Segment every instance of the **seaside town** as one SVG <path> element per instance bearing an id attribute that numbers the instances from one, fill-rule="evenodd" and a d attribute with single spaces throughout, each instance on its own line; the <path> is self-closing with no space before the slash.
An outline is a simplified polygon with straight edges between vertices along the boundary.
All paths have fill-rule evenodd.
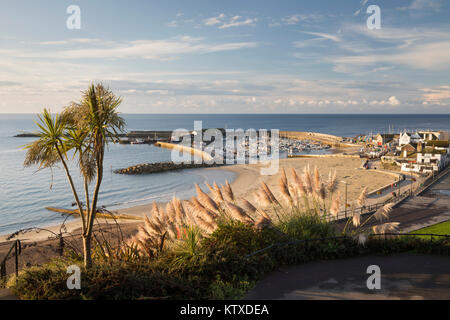
<path id="1" fill-rule="evenodd" d="M 201 0 L 189 1 L 48 1 L 5 1 L 0 11 L 2 25 L 0 66 L 0 303 L 17 318 L 24 309 L 40 315 L 56 311 L 50 303 L 21 309 L 24 300 L 60 300 L 71 314 L 82 313 L 81 318 L 95 317 L 89 306 L 103 318 L 123 312 L 175 319 L 258 318 L 288 319 L 316 312 L 364 316 L 343 303 L 300 304 L 297 300 L 450 300 L 450 65 L 450 0 L 245 1 Z M 416 303 L 394 309 L 405 319 L 424 306 Z M 106 309 L 94 301 L 121 301 Z M 446 315 L 446 304 L 438 305 Z"/>
<path id="2" fill-rule="evenodd" d="M 365 163 L 365 168 L 387 167 L 391 169 L 406 172 L 412 172 L 420 174 L 436 173 L 446 168 L 450 160 L 449 131 L 419 131 L 410 132 L 405 131 L 397 134 L 386 134 L 382 133 L 366 135 L 359 135 L 355 137 L 343 137 L 314 133 L 287 132 L 281 131 L 281 137 L 279 141 L 279 152 L 288 157 L 294 157 L 306 154 L 326 154 L 332 152 L 334 147 L 341 145 L 347 147 L 346 153 L 358 154 L 362 158 L 370 160 Z M 120 139 L 120 144 L 153 144 L 159 142 L 172 142 L 176 140 L 175 144 L 180 143 L 181 139 L 172 137 L 170 132 L 143 131 L 139 132 L 132 131 L 124 138 Z M 239 148 L 244 148 L 248 160 L 251 149 L 256 154 L 258 147 L 258 143 L 250 146 L 248 138 L 242 140 L 241 145 L 233 146 L 232 150 L 223 149 L 221 155 L 224 159 L 236 157 Z M 194 147 L 194 138 L 197 133 L 191 130 L 190 135 L 191 146 Z M 136 135 L 152 137 L 154 138 L 136 138 Z M 207 147 L 207 142 L 202 142 L 201 148 Z M 268 152 L 270 155 L 270 139 L 266 142 L 269 146 Z M 226 137 L 221 145 L 226 145 Z M 222 160 L 221 164 L 226 162 Z"/>
<path id="3" fill-rule="evenodd" d="M 383 165 L 390 165 L 396 167 L 402 172 L 429 173 L 435 173 L 445 169 L 450 160 L 449 134 L 448 131 L 424 131 L 406 132 L 407 131 L 397 134 L 381 134 L 366 136 L 359 136 L 350 140 L 364 145 L 360 150 L 361 156 L 371 159 L 379 159 Z"/>

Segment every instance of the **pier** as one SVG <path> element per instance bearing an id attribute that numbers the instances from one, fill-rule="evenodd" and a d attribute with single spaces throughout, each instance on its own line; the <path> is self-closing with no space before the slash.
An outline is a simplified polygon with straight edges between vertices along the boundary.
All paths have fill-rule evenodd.
<path id="1" fill-rule="evenodd" d="M 223 164 L 209 164 L 203 163 L 199 164 L 191 163 L 179 163 L 179 164 L 171 162 L 161 162 L 157 163 L 151 163 L 141 164 L 133 166 L 126 168 L 115 170 L 114 173 L 119 174 L 135 175 L 144 174 L 148 174 L 179 170 L 188 169 L 201 168 L 216 167 L 225 165 Z"/>

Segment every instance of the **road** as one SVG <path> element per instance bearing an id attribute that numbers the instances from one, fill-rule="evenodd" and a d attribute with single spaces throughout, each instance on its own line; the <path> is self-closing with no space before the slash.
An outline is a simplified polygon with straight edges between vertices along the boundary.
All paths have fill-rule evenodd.
<path id="1" fill-rule="evenodd" d="M 419 196 L 416 196 L 408 199 L 396 207 L 392 210 L 390 220 L 400 222 L 399 228 L 404 232 L 415 230 L 441 222 L 450 220 L 450 173 L 448 173 L 443 178 Z"/>

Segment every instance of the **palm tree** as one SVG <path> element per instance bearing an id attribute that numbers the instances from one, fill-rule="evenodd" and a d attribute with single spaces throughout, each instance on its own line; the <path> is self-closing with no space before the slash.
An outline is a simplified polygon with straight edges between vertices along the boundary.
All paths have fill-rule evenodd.
<path id="1" fill-rule="evenodd" d="M 91 238 L 96 215 L 98 198 L 103 176 L 103 164 L 105 149 L 108 143 L 108 139 L 114 140 L 125 127 L 125 120 L 118 115 L 117 109 L 123 99 L 115 96 L 113 92 L 100 84 L 90 86 L 88 90 L 84 92 L 80 102 L 74 103 L 65 108 L 61 116 L 52 117 L 46 108 L 39 117 L 40 123 L 36 123 L 40 129 L 39 139 L 27 146 L 28 150 L 24 164 L 26 166 L 37 165 L 41 168 L 52 167 L 58 162 L 62 163 L 81 216 L 84 262 L 85 267 L 89 268 L 92 264 L 91 253 Z M 86 204 L 86 210 L 84 210 L 71 176 L 67 163 L 69 150 L 74 150 L 73 157 L 78 157 L 78 165 L 84 180 L 84 188 Z M 95 178 L 95 185 L 91 202 L 89 195 L 89 185 Z"/>
<path id="2" fill-rule="evenodd" d="M 119 116 L 117 109 L 123 100 L 119 97 L 115 96 L 113 92 L 101 84 L 91 85 L 88 90 L 84 92 L 81 101 L 77 103 L 73 103 L 63 111 L 63 117 L 72 127 L 70 140 L 73 142 L 74 149 L 78 152 L 80 168 L 84 178 L 87 209 L 87 216 L 86 227 L 83 233 L 84 263 L 87 268 L 92 264 L 90 248 L 93 226 L 97 210 L 98 197 L 103 177 L 103 164 L 105 149 L 108 143 L 108 139 L 115 140 L 119 132 L 123 132 L 125 126 L 125 122 L 123 118 Z M 88 183 L 94 179 L 94 175 L 96 180 L 91 202 L 89 207 L 89 200 Z"/>
<path id="3" fill-rule="evenodd" d="M 84 220 L 82 204 L 79 198 L 71 175 L 67 163 L 67 154 L 68 148 L 65 142 L 66 137 L 67 121 L 59 116 L 52 117 L 48 109 L 44 109 L 43 113 L 37 116 L 40 122 L 35 122 L 41 131 L 38 132 L 39 138 L 24 148 L 28 150 L 24 162 L 24 166 L 39 165 L 39 169 L 50 168 L 61 162 L 65 171 L 67 177 L 82 219 Z M 84 228 L 85 223 L 83 223 Z"/>

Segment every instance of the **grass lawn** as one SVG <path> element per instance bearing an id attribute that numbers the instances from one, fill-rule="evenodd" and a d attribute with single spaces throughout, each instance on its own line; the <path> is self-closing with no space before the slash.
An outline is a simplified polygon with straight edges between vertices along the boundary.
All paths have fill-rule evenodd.
<path id="1" fill-rule="evenodd" d="M 409 233 L 420 234 L 433 234 L 446 235 L 450 235 L 450 220 L 448 221 L 442 222 L 428 227 L 417 230 L 411 232 Z"/>

